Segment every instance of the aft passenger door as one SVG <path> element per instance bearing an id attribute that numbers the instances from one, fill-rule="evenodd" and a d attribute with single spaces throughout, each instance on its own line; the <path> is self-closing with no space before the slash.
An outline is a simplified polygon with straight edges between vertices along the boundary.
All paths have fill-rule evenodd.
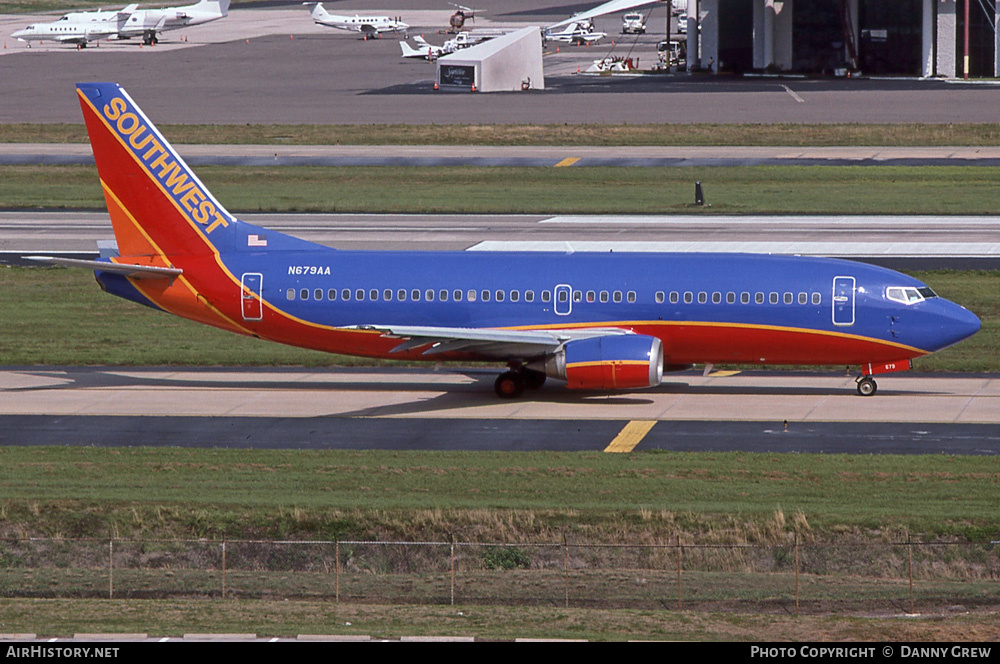
<path id="1" fill-rule="evenodd" d="M 241 307 L 243 319 L 247 321 L 257 321 L 262 320 L 262 273 L 243 273 L 241 281 Z"/>
<path id="2" fill-rule="evenodd" d="M 832 323 L 836 326 L 852 326 L 855 321 L 855 278 L 847 276 L 838 276 L 833 279 Z"/>

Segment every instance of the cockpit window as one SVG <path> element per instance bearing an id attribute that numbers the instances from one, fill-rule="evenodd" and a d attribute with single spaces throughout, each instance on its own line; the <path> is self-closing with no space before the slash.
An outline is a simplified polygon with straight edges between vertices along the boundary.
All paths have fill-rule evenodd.
<path id="1" fill-rule="evenodd" d="M 917 303 L 929 298 L 937 297 L 933 290 L 928 287 L 917 288 L 913 287 L 890 287 L 886 289 L 886 295 L 887 299 L 908 305 Z"/>

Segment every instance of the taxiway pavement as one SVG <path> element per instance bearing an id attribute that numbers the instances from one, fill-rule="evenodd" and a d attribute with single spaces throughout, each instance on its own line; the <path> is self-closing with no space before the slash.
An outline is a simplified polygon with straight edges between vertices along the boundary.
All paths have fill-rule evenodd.
<path id="1" fill-rule="evenodd" d="M 7 367 L 0 372 L 0 445 L 66 444 L 124 446 L 167 445 L 271 448 L 348 449 L 610 450 L 612 443 L 630 421 L 651 423 L 632 449 L 777 451 L 794 452 L 1000 454 L 1000 378 L 993 376 L 936 376 L 907 374 L 881 377 L 877 396 L 858 397 L 851 375 L 754 372 L 703 376 L 693 373 L 669 375 L 659 388 L 608 394 L 570 391 L 555 383 L 516 400 L 499 400 L 492 391 L 494 371 L 487 369 L 243 369 Z"/>
<path id="2" fill-rule="evenodd" d="M 121 83 L 157 123 L 416 124 L 542 123 L 605 124 L 636 123 L 995 123 L 999 86 L 989 81 L 965 82 L 932 80 L 734 78 L 726 76 L 676 74 L 597 76 L 584 73 L 594 60 L 610 56 L 632 56 L 642 68 L 656 60 L 656 43 L 666 37 L 666 6 L 654 8 L 649 34 L 622 39 L 619 16 L 598 19 L 598 28 L 609 33 L 607 41 L 593 47 L 549 46 L 544 57 L 546 90 L 488 94 L 434 92 L 435 64 L 402 58 L 396 37 L 362 41 L 357 35 L 313 25 L 306 8 L 296 3 L 272 8 L 234 8 L 225 19 L 191 29 L 166 33 L 158 46 L 141 48 L 137 41 L 110 42 L 78 51 L 75 46 L 45 44 L 28 48 L 8 36 L 37 17 L 0 15 L 0 37 L 4 74 L 0 79 L 0 122 L 81 122 L 74 86 L 80 81 L 111 80 Z M 515 0 L 476 19 L 476 27 L 546 25 L 570 15 L 578 7 L 540 7 L 528 0 Z M 401 16 L 432 43 L 443 43 L 449 10 L 436 0 L 395 0 L 383 13 Z"/>

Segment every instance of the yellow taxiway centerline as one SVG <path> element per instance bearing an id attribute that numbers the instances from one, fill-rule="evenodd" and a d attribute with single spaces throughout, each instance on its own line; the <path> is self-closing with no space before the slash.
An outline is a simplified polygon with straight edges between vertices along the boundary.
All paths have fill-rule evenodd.
<path id="1" fill-rule="evenodd" d="M 656 424 L 657 420 L 637 420 L 628 422 L 603 452 L 616 453 L 625 453 L 630 452 L 634 449 Z"/>

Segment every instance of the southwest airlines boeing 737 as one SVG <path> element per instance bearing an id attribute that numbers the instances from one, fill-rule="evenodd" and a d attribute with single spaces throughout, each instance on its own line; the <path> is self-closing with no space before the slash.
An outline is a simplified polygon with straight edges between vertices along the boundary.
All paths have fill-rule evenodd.
<path id="1" fill-rule="evenodd" d="M 904 274 L 866 264 L 833 259 L 749 254 L 641 253 L 360 252 L 335 250 L 239 221 L 216 200 L 121 86 L 111 83 L 79 83 L 78 94 L 117 242 L 117 253 L 94 261 L 50 260 L 92 268 L 106 292 L 161 310 L 236 333 L 332 353 L 412 360 L 495 361 L 509 366 L 494 383 L 499 397 L 514 397 L 552 377 L 580 389 L 607 390 L 657 386 L 664 372 L 697 364 L 816 365 L 860 365 L 857 387 L 862 396 L 876 392 L 872 375 L 909 369 L 912 360 L 955 344 L 979 331 L 981 321 L 965 308 L 937 296 L 928 286 Z"/>

